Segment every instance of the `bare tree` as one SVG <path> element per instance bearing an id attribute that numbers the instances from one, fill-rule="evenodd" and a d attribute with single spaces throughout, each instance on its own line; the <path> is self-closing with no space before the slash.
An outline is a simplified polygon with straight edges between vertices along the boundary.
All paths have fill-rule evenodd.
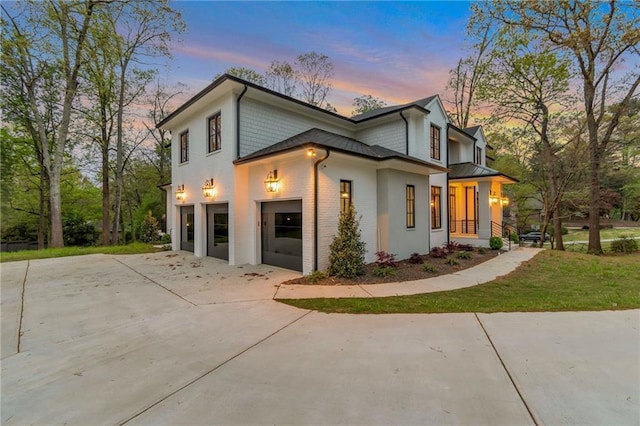
<path id="1" fill-rule="evenodd" d="M 280 61 L 272 61 L 266 73 L 266 77 L 267 87 L 282 94 L 293 97 L 296 93 L 298 81 L 298 74 L 291 64 L 286 61 L 278 62 Z"/>
<path id="2" fill-rule="evenodd" d="M 328 94 L 330 93 L 332 86 L 330 81 L 334 75 L 334 68 L 333 64 L 327 55 L 321 54 L 314 52 L 298 55 L 294 65 L 300 79 L 301 91 L 301 95 L 302 99 L 310 104 L 322 108 L 326 107 Z"/>

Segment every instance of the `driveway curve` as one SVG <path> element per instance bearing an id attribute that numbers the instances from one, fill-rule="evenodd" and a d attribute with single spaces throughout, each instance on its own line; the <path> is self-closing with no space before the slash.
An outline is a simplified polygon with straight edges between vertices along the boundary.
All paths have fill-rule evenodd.
<path id="1" fill-rule="evenodd" d="M 233 267 L 211 258 L 200 259 L 182 251 L 126 256 L 97 255 L 1 264 L 2 353 L 1 416 L 3 425 L 44 424 L 393 424 L 541 424 L 546 423 L 639 424 L 639 311 L 561 313 L 397 315 L 338 315 L 301 310 L 273 301 L 279 283 L 296 275 L 292 272 L 262 265 Z"/>

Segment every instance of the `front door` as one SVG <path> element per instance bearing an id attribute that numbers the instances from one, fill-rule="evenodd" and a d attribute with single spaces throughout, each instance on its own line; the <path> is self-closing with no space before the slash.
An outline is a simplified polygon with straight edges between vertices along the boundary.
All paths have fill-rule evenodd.
<path id="1" fill-rule="evenodd" d="M 228 260 L 229 256 L 228 214 L 228 204 L 211 204 L 206 206 L 207 214 L 207 255 L 213 257 Z"/>
<path id="2" fill-rule="evenodd" d="M 181 225 L 180 246 L 181 250 L 193 252 L 194 250 L 194 206 L 181 206 L 180 209 Z"/>
<path id="3" fill-rule="evenodd" d="M 302 271 L 302 201 L 287 201 L 265 202 L 261 204 L 261 213 L 262 225 L 261 229 L 262 253 L 262 263 L 281 267 L 298 271 Z"/>

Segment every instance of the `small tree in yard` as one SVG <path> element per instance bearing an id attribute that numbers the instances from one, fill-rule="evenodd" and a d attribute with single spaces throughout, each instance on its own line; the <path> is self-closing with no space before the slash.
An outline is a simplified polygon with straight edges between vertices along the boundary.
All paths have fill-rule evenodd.
<path id="1" fill-rule="evenodd" d="M 338 229 L 338 234 L 334 237 L 330 246 L 329 269 L 330 275 L 334 275 L 346 278 L 352 278 L 364 274 L 364 256 L 366 252 L 365 244 L 361 238 L 361 233 L 359 227 L 360 220 L 356 216 L 355 210 L 353 206 L 346 211 L 340 214 Z"/>
<path id="2" fill-rule="evenodd" d="M 141 229 L 141 234 L 140 239 L 144 242 L 149 242 L 156 241 L 158 238 L 160 229 L 159 224 L 156 218 L 152 216 L 151 211 L 149 211 L 142 224 Z"/>

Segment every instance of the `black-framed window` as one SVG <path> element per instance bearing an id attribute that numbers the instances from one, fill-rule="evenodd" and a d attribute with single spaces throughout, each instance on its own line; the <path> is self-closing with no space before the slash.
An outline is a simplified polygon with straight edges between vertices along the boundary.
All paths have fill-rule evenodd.
<path id="1" fill-rule="evenodd" d="M 481 165 L 482 163 L 482 148 L 478 147 L 476 147 L 475 157 L 475 163 Z"/>
<path id="2" fill-rule="evenodd" d="M 406 228 L 415 228 L 415 185 L 406 185 Z"/>
<path id="3" fill-rule="evenodd" d="M 440 160 L 441 156 L 440 150 L 441 142 L 440 144 L 441 138 L 441 129 L 437 126 L 431 124 L 430 133 L 430 157 L 434 159 Z"/>
<path id="4" fill-rule="evenodd" d="M 431 229 L 442 229 L 441 212 L 441 196 L 442 188 L 437 186 L 431 186 Z"/>
<path id="5" fill-rule="evenodd" d="M 188 130 L 186 131 L 181 133 L 180 136 L 180 163 L 184 163 L 188 161 L 189 161 L 189 134 Z"/>
<path id="6" fill-rule="evenodd" d="M 220 150 L 221 148 L 221 113 L 219 112 L 208 118 L 208 153 Z"/>
<path id="7" fill-rule="evenodd" d="M 340 212 L 343 213 L 348 211 L 351 206 L 352 202 L 352 182 L 348 180 L 340 180 Z"/>

